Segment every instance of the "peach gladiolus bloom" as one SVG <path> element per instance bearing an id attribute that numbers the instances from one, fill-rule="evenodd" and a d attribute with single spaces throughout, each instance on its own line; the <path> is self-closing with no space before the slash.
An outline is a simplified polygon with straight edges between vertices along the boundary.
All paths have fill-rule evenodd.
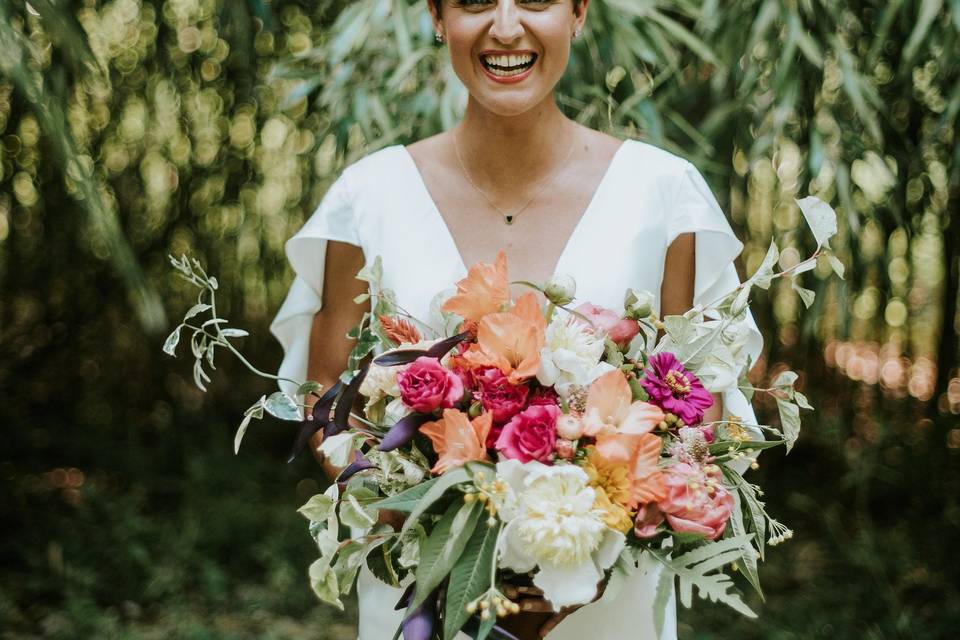
<path id="1" fill-rule="evenodd" d="M 602 375 L 593 382 L 589 388 L 586 405 L 583 416 L 584 431 L 586 435 L 597 437 L 603 435 L 624 434 L 639 435 L 648 433 L 665 418 L 661 409 L 649 403 L 637 401 L 633 402 L 631 390 L 624 374 L 618 370 L 613 370 Z"/>
<path id="2" fill-rule="evenodd" d="M 469 268 L 467 277 L 457 282 L 457 293 L 446 301 L 442 307 L 442 311 L 455 313 L 467 321 L 478 322 L 487 314 L 499 312 L 510 300 L 510 293 L 507 272 L 507 261 L 505 252 L 501 250 L 498 254 L 494 264 L 480 262 Z"/>
<path id="3" fill-rule="evenodd" d="M 441 420 L 427 423 L 420 428 L 421 433 L 429 437 L 433 444 L 435 450 L 439 455 L 439 459 L 432 469 L 433 473 L 442 474 L 452 468 L 458 467 L 469 461 L 478 460 L 487 460 L 486 441 L 492 426 L 492 413 L 484 413 L 471 422 L 466 414 L 456 409 L 445 409 Z"/>
<path id="4" fill-rule="evenodd" d="M 529 292 L 520 296 L 513 308 L 506 312 L 485 315 L 479 324 L 476 343 L 464 354 L 464 358 L 474 367 L 485 366 L 493 366 L 498 368 L 507 376 L 511 384 L 518 384 L 529 378 L 535 376 L 540 366 L 540 352 L 544 344 L 546 323 L 537 302 L 536 294 Z"/>
<path id="5" fill-rule="evenodd" d="M 583 419 L 585 433 L 596 438 L 596 454 L 595 465 L 601 461 L 611 465 L 626 465 L 629 482 L 629 508 L 635 508 L 639 505 L 661 499 L 666 491 L 662 471 L 658 468 L 661 446 L 661 438 L 649 432 L 665 418 L 660 409 L 648 403 L 632 401 L 632 393 L 623 373 L 616 369 L 599 377 L 590 387 Z"/>

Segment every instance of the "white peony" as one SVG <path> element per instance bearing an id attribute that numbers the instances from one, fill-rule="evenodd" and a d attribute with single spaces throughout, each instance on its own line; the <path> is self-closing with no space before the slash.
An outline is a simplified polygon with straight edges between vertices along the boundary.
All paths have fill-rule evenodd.
<path id="1" fill-rule="evenodd" d="M 510 487 L 497 506 L 499 515 L 505 524 L 500 545 L 499 566 L 519 572 L 536 571 L 532 580 L 557 611 L 566 606 L 585 604 L 593 600 L 604 571 L 615 562 L 624 545 L 625 535 L 606 526 L 603 521 L 603 512 L 594 508 L 595 492 L 588 484 L 588 475 L 580 468 L 573 465 L 548 466 L 538 462 L 522 463 L 516 460 L 507 460 L 497 464 L 497 475 Z"/>
<path id="2" fill-rule="evenodd" d="M 570 316 L 562 316 L 557 315 L 546 328 L 544 345 L 540 352 L 541 364 L 537 376 L 538 381 L 545 386 L 552 386 L 565 399 L 573 386 L 588 386 L 594 379 L 613 368 L 610 364 L 599 362 L 605 350 L 603 336 L 597 334 L 587 325 Z"/>

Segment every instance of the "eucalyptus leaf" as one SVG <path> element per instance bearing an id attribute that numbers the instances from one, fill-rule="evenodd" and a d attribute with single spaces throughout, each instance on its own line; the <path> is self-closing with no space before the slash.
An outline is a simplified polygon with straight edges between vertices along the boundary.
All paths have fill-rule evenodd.
<path id="1" fill-rule="evenodd" d="M 843 264 L 840 260 L 836 255 L 830 254 L 828 257 L 830 265 L 833 271 L 838 277 L 842 279 L 844 278 L 845 268 Z"/>
<path id="2" fill-rule="evenodd" d="M 184 317 L 184 321 L 190 319 L 196 316 L 201 313 L 211 309 L 212 307 L 211 305 L 203 303 L 198 303 L 191 307 L 186 313 Z"/>
<path id="3" fill-rule="evenodd" d="M 319 599 L 338 608 L 343 611 L 344 606 L 339 597 L 340 595 L 337 578 L 336 574 L 331 565 L 322 559 L 318 559 L 311 564 L 308 570 L 308 574 L 311 587 Z"/>
<path id="4" fill-rule="evenodd" d="M 176 356 L 175 351 L 180 339 L 180 336 L 183 325 L 178 325 L 169 335 L 166 339 L 163 346 L 163 352 L 171 356 Z"/>
<path id="5" fill-rule="evenodd" d="M 799 407 L 791 401 L 778 398 L 777 402 L 781 423 L 781 429 L 784 437 L 787 454 L 790 452 L 799 436 L 801 424 L 799 413 Z"/>
<path id="6" fill-rule="evenodd" d="M 827 245 L 830 238 L 837 233 L 837 215 L 831 206 L 822 200 L 814 196 L 809 196 L 796 201 L 803 215 L 811 229 L 817 242 L 820 247 Z"/>
<path id="7" fill-rule="evenodd" d="M 280 419 L 292 421 L 298 421 L 302 420 L 301 410 L 295 400 L 285 393 L 277 391 L 271 394 L 264 403 L 264 407 L 268 413 Z"/>
<path id="8" fill-rule="evenodd" d="M 248 414 L 244 416 L 236 432 L 234 440 L 234 451 L 236 455 L 239 451 L 240 445 L 253 416 Z"/>
<path id="9" fill-rule="evenodd" d="M 333 498 L 325 494 L 318 494 L 313 496 L 302 506 L 297 511 L 310 521 L 319 522 L 325 521 L 334 507 L 335 501 Z"/>
<path id="10" fill-rule="evenodd" d="M 220 335 L 227 338 L 234 337 L 244 337 L 249 336 L 249 332 L 245 330 L 240 329 L 236 328 L 226 328 L 221 330 Z"/>
<path id="11" fill-rule="evenodd" d="M 798 294 L 806 308 L 810 308 L 815 300 L 815 292 L 805 288 L 797 284 L 796 280 L 792 280 L 791 285 L 792 289 Z"/>
<path id="12" fill-rule="evenodd" d="M 312 381 L 307 381 L 298 387 L 295 393 L 296 396 L 305 396 L 309 394 L 319 394 L 323 387 L 320 383 Z"/>
<path id="13" fill-rule="evenodd" d="M 340 513 L 340 519 L 343 524 L 364 531 L 368 530 L 375 525 L 378 511 L 377 509 L 363 506 L 357 497 L 366 500 L 373 496 L 373 492 L 368 489 L 359 489 L 348 492 L 345 496 L 345 500 L 341 502 Z"/>

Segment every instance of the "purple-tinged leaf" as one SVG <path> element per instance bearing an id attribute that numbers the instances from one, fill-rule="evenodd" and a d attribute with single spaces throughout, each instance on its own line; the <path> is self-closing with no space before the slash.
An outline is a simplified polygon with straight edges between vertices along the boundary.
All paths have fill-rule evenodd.
<path id="1" fill-rule="evenodd" d="M 368 372 L 368 366 L 364 365 L 358 372 L 346 387 L 339 397 L 334 412 L 333 424 L 337 427 L 331 431 L 325 428 L 325 437 L 339 433 L 345 430 L 349 427 L 349 419 L 350 413 L 356 400 L 359 395 L 359 390 L 362 383 Z"/>
<path id="2" fill-rule="evenodd" d="M 444 356 L 455 347 L 469 337 L 471 333 L 463 332 L 452 337 L 439 342 L 434 345 L 427 350 L 427 356 L 435 358 L 440 358 Z"/>
<path id="3" fill-rule="evenodd" d="M 374 364 L 385 367 L 409 364 L 415 361 L 417 358 L 427 356 L 428 352 L 422 349 L 408 349 L 393 351 L 382 355 L 373 360 Z"/>
<path id="4" fill-rule="evenodd" d="M 435 590 L 416 608 L 407 612 L 402 624 L 403 640 L 432 640 L 434 629 L 438 621 L 436 602 L 439 590 Z"/>
<path id="5" fill-rule="evenodd" d="M 332 404 L 341 386 L 339 382 L 325 393 L 313 406 L 310 419 L 302 421 L 299 428 L 287 462 L 292 463 L 300 454 L 312 436 L 319 430 L 327 425 Z"/>
<path id="6" fill-rule="evenodd" d="M 399 610 L 407 608 L 413 599 L 416 583 L 411 583 L 405 590 L 403 594 L 396 604 L 394 610 L 400 611 Z"/>
<path id="7" fill-rule="evenodd" d="M 392 426 L 378 447 L 378 451 L 391 451 L 409 442 L 418 433 L 420 426 L 434 418 L 429 414 L 415 414 L 407 415 Z"/>
<path id="8" fill-rule="evenodd" d="M 355 454 L 355 461 L 346 467 L 339 475 L 336 481 L 339 483 L 348 481 L 352 476 L 359 472 L 375 467 L 376 466 L 357 451 Z"/>
<path id="9" fill-rule="evenodd" d="M 373 362 L 379 366 L 395 366 L 408 364 L 414 362 L 417 358 L 422 357 L 441 358 L 471 334 L 464 332 L 441 341 L 435 344 L 427 350 L 417 349 L 411 349 L 391 351 L 376 358 Z"/>

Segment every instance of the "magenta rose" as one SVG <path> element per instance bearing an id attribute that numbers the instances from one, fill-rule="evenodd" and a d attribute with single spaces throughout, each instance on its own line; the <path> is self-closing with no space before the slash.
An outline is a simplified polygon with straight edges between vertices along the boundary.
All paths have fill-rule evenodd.
<path id="1" fill-rule="evenodd" d="M 613 342 L 622 347 L 630 342 L 640 331 L 639 323 L 635 320 L 622 317 L 614 311 L 588 303 L 583 303 L 574 310 L 588 318 L 595 328 L 605 333 Z"/>
<path id="2" fill-rule="evenodd" d="M 648 503 L 639 507 L 635 520 L 635 526 L 634 531 L 636 536 L 642 539 L 648 539 L 657 535 L 659 525 L 664 521 L 665 517 L 662 511 L 658 508 L 656 503 Z"/>
<path id="3" fill-rule="evenodd" d="M 650 357 L 649 366 L 640 383 L 650 396 L 650 402 L 663 410 L 677 416 L 687 425 L 695 425 L 701 421 L 705 410 L 714 404 L 713 397 L 703 386 L 695 375 L 687 371 L 671 352 L 662 352 Z"/>
<path id="4" fill-rule="evenodd" d="M 722 484 L 723 476 L 719 467 L 712 464 L 703 465 L 681 462 L 670 466 L 663 471 L 668 495 L 656 504 L 664 514 L 673 531 L 702 535 L 711 540 L 715 540 L 722 535 L 734 507 L 734 498 Z"/>
<path id="5" fill-rule="evenodd" d="M 507 421 L 525 408 L 530 388 L 525 385 L 515 385 L 510 383 L 507 377 L 498 367 L 486 367 L 473 373 L 477 389 L 477 394 L 484 409 L 492 414 L 493 422 L 502 423 Z"/>
<path id="6" fill-rule="evenodd" d="M 552 457 L 557 439 L 556 422 L 561 413 L 560 407 L 549 404 L 531 406 L 511 419 L 504 427 L 496 443 L 496 448 L 508 459 L 517 459 L 524 463 L 536 460 L 548 464 Z"/>
<path id="7" fill-rule="evenodd" d="M 421 356 L 397 374 L 397 381 L 403 403 L 415 411 L 425 413 L 429 413 L 441 408 L 451 408 L 463 398 L 464 386 L 459 376 L 442 366 L 438 359 Z"/>
<path id="8" fill-rule="evenodd" d="M 535 390 L 529 401 L 529 405 L 559 405 L 559 396 L 552 388 L 546 387 L 540 387 Z"/>

